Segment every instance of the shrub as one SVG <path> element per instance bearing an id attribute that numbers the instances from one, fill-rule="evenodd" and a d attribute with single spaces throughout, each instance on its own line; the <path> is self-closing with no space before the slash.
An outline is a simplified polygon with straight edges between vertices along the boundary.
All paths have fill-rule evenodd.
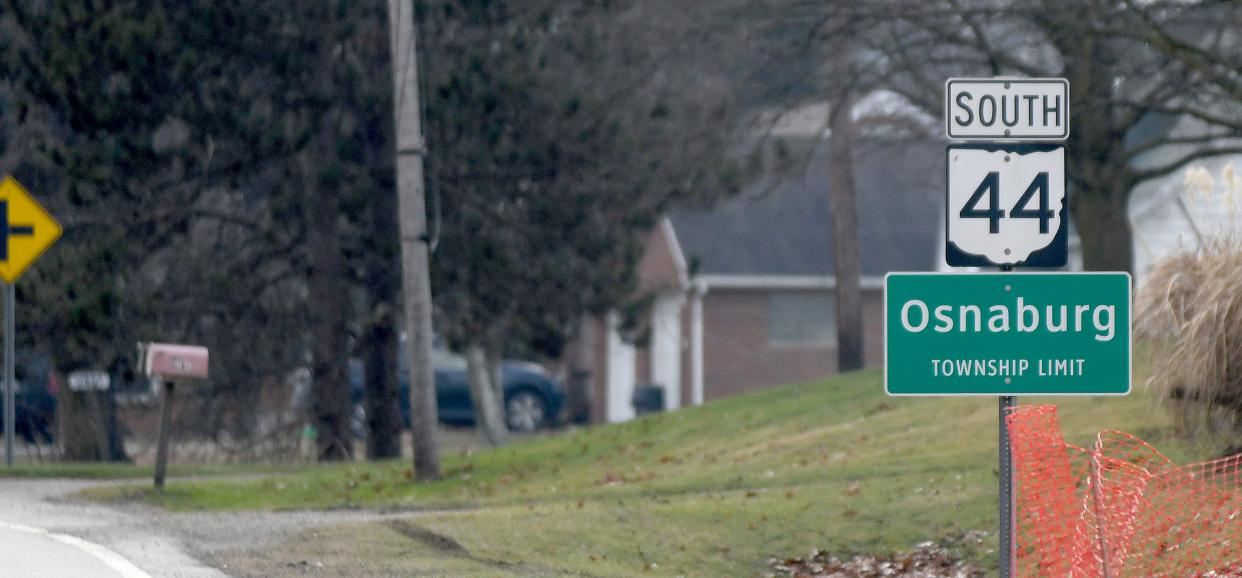
<path id="1" fill-rule="evenodd" d="M 1154 264 L 1140 287 L 1135 305 L 1136 335 L 1149 343 L 1152 375 L 1149 386 L 1159 390 L 1163 404 L 1175 412 L 1182 430 L 1187 434 L 1210 433 L 1242 434 L 1242 240 L 1237 227 L 1237 201 L 1242 192 L 1242 181 L 1228 164 L 1220 175 L 1224 185 L 1219 187 L 1205 168 L 1193 168 L 1188 171 L 1180 202 L 1195 231 L 1196 245 L 1168 256 Z"/>

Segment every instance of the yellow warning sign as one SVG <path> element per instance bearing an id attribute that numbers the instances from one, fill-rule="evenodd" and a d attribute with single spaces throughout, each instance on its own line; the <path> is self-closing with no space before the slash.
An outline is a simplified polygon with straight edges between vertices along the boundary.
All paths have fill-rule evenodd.
<path id="1" fill-rule="evenodd" d="M 7 176 L 0 184 L 0 278 L 11 285 L 62 235 L 62 227 L 13 177 Z"/>

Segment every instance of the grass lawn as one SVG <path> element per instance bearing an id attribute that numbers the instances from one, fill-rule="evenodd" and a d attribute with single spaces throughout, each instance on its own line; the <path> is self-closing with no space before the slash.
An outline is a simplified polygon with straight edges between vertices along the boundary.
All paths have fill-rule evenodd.
<path id="1" fill-rule="evenodd" d="M 591 428 L 478 453 L 445 456 L 445 480 L 427 484 L 411 483 L 407 463 L 327 465 L 257 479 L 171 482 L 165 494 L 153 494 L 141 486 L 98 488 L 87 494 L 99 500 L 138 499 L 173 510 L 291 509 L 354 507 L 430 510 L 407 524 L 375 524 L 318 532 L 289 548 L 321 557 L 330 568 L 334 546 L 344 558 L 359 558 L 338 540 L 365 535 L 381 573 L 443 573 L 454 567 L 466 575 L 531 574 L 629 575 L 650 572 L 660 575 L 738 576 L 762 573 L 767 557 L 805 554 L 815 547 L 843 553 L 900 551 L 928 539 L 948 540 L 972 530 L 988 530 L 991 541 L 965 548 L 964 555 L 992 567 L 996 516 L 996 398 L 886 398 L 877 371 L 867 371 L 807 384 L 792 385 L 616 425 Z M 1141 436 L 1179 461 L 1213 457 L 1218 448 L 1186 442 L 1168 435 L 1169 420 L 1140 388 L 1127 398 L 1056 398 L 1069 441 L 1087 446 L 1099 428 L 1120 429 Z M 1053 400 L 1021 399 L 1024 404 Z"/>

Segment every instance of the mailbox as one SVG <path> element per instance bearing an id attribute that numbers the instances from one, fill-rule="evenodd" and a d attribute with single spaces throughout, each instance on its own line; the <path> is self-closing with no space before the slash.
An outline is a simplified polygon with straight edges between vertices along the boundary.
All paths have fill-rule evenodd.
<path id="1" fill-rule="evenodd" d="M 186 378 L 197 379 L 207 379 L 209 356 L 207 347 L 188 345 L 154 343 L 138 343 L 139 365 L 147 376 L 163 382 L 163 392 L 160 399 L 160 420 L 154 477 L 154 486 L 159 491 L 163 491 L 169 450 L 168 449 L 175 381 Z"/>
<path id="2" fill-rule="evenodd" d="M 140 364 L 145 374 L 150 377 L 173 378 L 184 378 L 207 379 L 209 355 L 207 347 L 188 345 L 153 343 L 140 345 Z"/>

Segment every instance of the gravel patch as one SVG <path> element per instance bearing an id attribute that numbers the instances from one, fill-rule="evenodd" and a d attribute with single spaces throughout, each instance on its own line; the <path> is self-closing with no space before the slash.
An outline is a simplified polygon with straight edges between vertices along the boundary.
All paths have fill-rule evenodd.
<path id="1" fill-rule="evenodd" d="M 276 547 L 313 528 L 357 522 L 363 523 L 413 517 L 411 513 L 382 513 L 360 510 L 268 512 L 246 512 L 176 513 L 137 503 L 103 505 L 67 498 L 72 494 L 87 488 L 129 483 L 134 481 L 96 481 L 53 479 L 1 479 L 0 484 L 0 521 L 34 527 L 79 537 L 108 547 L 156 577 L 179 578 L 219 578 L 228 576 L 228 558 L 244 553 Z"/>

